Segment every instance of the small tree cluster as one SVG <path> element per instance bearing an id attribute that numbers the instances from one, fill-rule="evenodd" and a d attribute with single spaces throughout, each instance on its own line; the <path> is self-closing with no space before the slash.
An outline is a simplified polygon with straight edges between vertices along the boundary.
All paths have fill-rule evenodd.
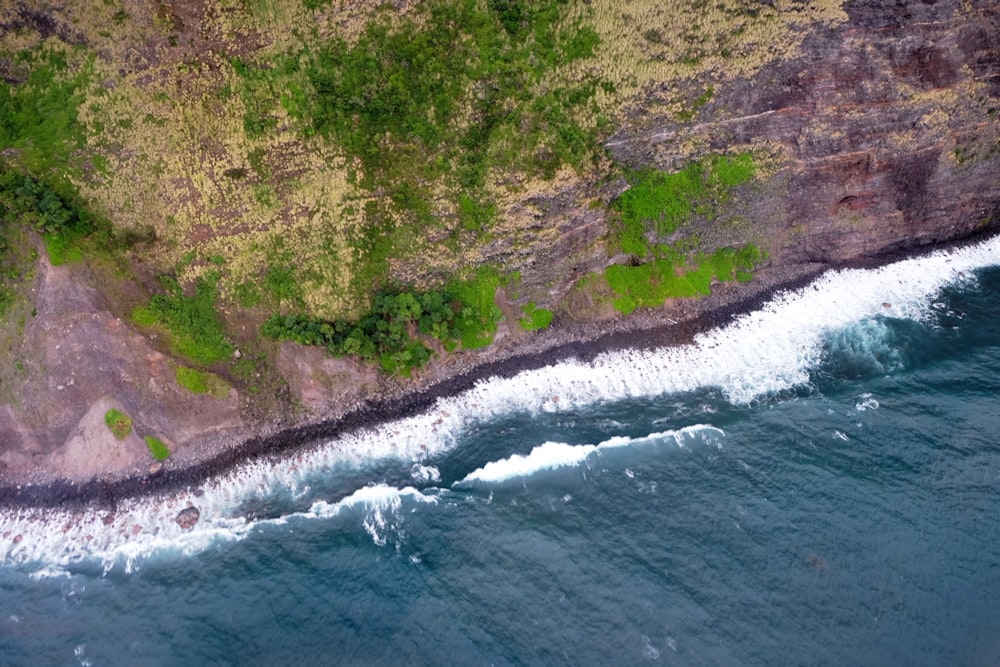
<path id="1" fill-rule="evenodd" d="M 464 317 L 471 315 L 460 301 L 439 290 L 421 293 L 404 292 L 396 293 L 382 293 L 376 296 L 371 311 L 358 321 L 339 320 L 329 321 L 296 314 L 272 316 L 262 327 L 263 334 L 275 339 L 287 339 L 301 344 L 321 346 L 336 356 L 357 355 L 368 361 L 377 362 L 388 372 L 407 371 L 425 365 L 432 353 L 430 349 L 414 336 L 417 332 L 440 341 L 447 347 L 455 347 L 455 341 L 461 338 L 461 331 L 457 328 Z"/>
<path id="2" fill-rule="evenodd" d="M 5 169 L 0 164 L 0 216 L 7 221 L 21 220 L 42 234 L 64 234 L 85 235 L 94 229 L 94 219 L 79 203 L 61 195 L 46 183 L 14 170 Z"/>

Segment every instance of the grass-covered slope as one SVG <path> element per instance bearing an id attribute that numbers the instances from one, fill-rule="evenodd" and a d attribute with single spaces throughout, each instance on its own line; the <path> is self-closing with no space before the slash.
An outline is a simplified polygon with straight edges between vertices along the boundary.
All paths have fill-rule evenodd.
<path id="1" fill-rule="evenodd" d="M 52 260 L 73 261 L 95 251 L 125 260 L 151 290 L 151 300 L 130 312 L 138 325 L 163 332 L 173 351 L 200 365 L 226 361 L 235 350 L 226 322 L 269 323 L 266 331 L 275 337 L 322 344 L 335 353 L 360 354 L 391 370 L 421 365 L 435 345 L 473 347 L 487 343 L 498 318 L 488 287 L 520 270 L 535 288 L 521 297 L 526 329 L 543 328 L 553 319 L 539 287 L 560 280 L 555 267 L 533 262 L 534 243 L 547 250 L 557 232 L 539 223 L 541 202 L 562 198 L 568 207 L 605 209 L 611 198 L 593 200 L 592 187 L 627 175 L 632 187 L 608 209 L 607 247 L 585 247 L 588 261 L 622 252 L 631 258 L 599 277 L 617 294 L 619 310 L 656 305 L 665 296 L 704 294 L 712 280 L 745 279 L 760 255 L 739 233 L 729 244 L 705 243 L 696 227 L 711 218 L 729 190 L 755 177 L 752 153 L 696 159 L 709 151 L 703 146 L 681 147 L 692 159 L 671 171 L 637 176 L 610 161 L 601 145 L 638 111 L 690 122 L 711 101 L 714 88 L 796 51 L 806 25 L 833 25 L 845 18 L 837 2 L 825 0 L 791 12 L 783 3 L 614 1 L 431 0 L 403 5 L 312 0 L 205 0 L 187 3 L 67 0 L 58 6 L 30 0 L 0 9 L 0 140 L 0 207 L 7 222 L 25 222 L 45 235 Z M 422 312 L 405 318 L 386 299 L 415 299 Z M 440 307 L 424 302 L 442 294 Z M 441 319 L 425 327 L 424 314 Z"/>

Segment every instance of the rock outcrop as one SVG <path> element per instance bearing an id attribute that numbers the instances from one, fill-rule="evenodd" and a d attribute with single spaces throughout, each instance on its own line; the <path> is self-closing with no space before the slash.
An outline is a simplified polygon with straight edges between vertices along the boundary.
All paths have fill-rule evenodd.
<path id="1" fill-rule="evenodd" d="M 752 149 L 772 153 L 775 173 L 763 190 L 751 195 L 747 215 L 752 225 L 761 227 L 775 263 L 836 263 L 928 245 L 1000 226 L 1000 7 L 994 2 L 849 0 L 842 5 L 849 19 L 838 27 L 817 29 L 803 40 L 800 57 L 767 65 L 751 80 L 716 86 L 711 100 L 692 122 L 636 115 L 631 128 L 608 142 L 617 159 L 635 166 L 675 167 L 702 151 Z"/>
<path id="2" fill-rule="evenodd" d="M 190 530 L 197 524 L 200 519 L 200 510 L 196 507 L 188 507 L 178 513 L 174 521 L 179 525 L 182 530 Z"/>
<path id="3" fill-rule="evenodd" d="M 133 330 L 129 323 L 111 313 L 97 290 L 87 284 L 72 266 L 53 267 L 39 252 L 35 313 L 26 324 L 15 354 L 21 368 L 12 401 L 0 409 L 0 475 L 12 479 L 41 482 L 57 478 L 80 482 L 100 477 L 143 473 L 153 460 L 141 437 L 149 435 L 168 440 L 174 447 L 172 462 L 185 462 L 197 443 L 197 456 L 204 456 L 206 443 L 223 443 L 229 433 L 245 434 L 245 425 L 239 411 L 239 396 L 235 389 L 219 399 L 209 394 L 196 395 L 178 384 L 175 375 L 179 362 L 155 348 L 152 341 Z M 133 433 L 124 440 L 117 440 L 104 422 L 106 411 L 115 407 L 133 420 Z"/>

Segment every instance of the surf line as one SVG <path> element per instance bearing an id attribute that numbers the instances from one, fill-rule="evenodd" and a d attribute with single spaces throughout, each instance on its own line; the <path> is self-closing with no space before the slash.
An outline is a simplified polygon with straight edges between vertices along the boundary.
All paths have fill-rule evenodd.
<path id="1" fill-rule="evenodd" d="M 5 564 L 52 563 L 62 567 L 95 557 L 104 562 L 127 562 L 162 548 L 192 554 L 221 539 L 241 539 L 254 527 L 276 519 L 254 521 L 236 513 L 245 500 L 281 493 L 299 497 L 309 492 L 310 477 L 343 468 L 355 469 L 379 461 L 392 460 L 429 469 L 434 458 L 458 445 L 461 434 L 474 424 L 519 411 L 564 411 L 599 402 L 683 392 L 709 386 L 720 387 L 730 402 L 739 403 L 807 381 L 809 369 L 819 363 L 824 332 L 879 315 L 921 320 L 930 314 L 935 296 L 947 285 L 975 281 L 974 270 L 1000 264 L 1000 236 L 978 244 L 937 252 L 874 269 L 849 269 L 827 273 L 803 288 L 778 294 L 759 309 L 739 316 L 728 325 L 696 335 L 690 344 L 656 349 L 626 349 L 599 354 L 590 361 L 567 360 L 507 377 L 481 378 L 463 393 L 434 399 L 427 408 L 398 420 L 348 432 L 310 448 L 297 450 L 275 460 L 253 459 L 201 482 L 199 488 L 173 488 L 159 494 L 121 499 L 113 512 L 87 507 L 43 510 L 12 506 L 0 510 L 0 562 Z M 197 506 L 201 520 L 187 531 L 176 522 L 178 512 Z M 356 501 L 378 504 L 377 493 L 366 500 L 363 493 Z M 328 515 L 328 511 L 306 512 L 303 517 Z"/>

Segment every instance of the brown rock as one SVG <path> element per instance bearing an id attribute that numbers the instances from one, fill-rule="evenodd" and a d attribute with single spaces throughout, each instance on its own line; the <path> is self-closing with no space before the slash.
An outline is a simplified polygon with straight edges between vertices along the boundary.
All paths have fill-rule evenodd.
<path id="1" fill-rule="evenodd" d="M 200 518 L 200 510 L 196 507 L 191 506 L 178 513 L 175 520 L 182 530 L 191 530 L 198 522 Z"/>
<path id="2" fill-rule="evenodd" d="M 621 132 L 607 147 L 624 164 L 672 169 L 700 156 L 699 141 L 711 151 L 737 151 L 768 144 L 781 165 L 762 190 L 740 198 L 746 209 L 732 212 L 752 222 L 775 264 L 837 263 L 924 246 L 997 227 L 1000 222 L 1000 182 L 997 178 L 1000 125 L 988 119 L 1000 93 L 1000 44 L 996 38 L 1000 25 L 994 2 L 850 0 L 843 5 L 848 21 L 829 30 L 816 29 L 804 39 L 799 56 L 771 63 L 750 79 L 715 84 L 712 104 L 696 122 L 635 116 L 634 129 Z M 738 231 L 702 229 L 701 238 L 736 243 Z"/>

